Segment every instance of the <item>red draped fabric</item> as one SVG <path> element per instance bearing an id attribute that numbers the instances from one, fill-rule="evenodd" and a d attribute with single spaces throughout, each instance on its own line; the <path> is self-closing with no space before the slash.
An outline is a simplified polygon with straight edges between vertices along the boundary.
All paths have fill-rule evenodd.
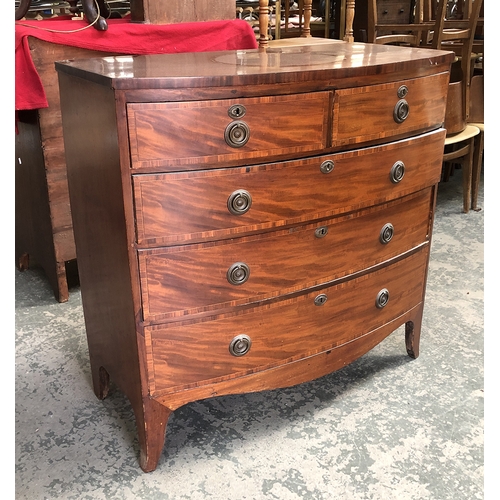
<path id="1" fill-rule="evenodd" d="M 166 25 L 153 25 L 132 23 L 127 19 L 109 19 L 107 31 L 98 31 L 83 20 L 74 20 L 57 18 L 49 20 L 16 22 L 15 39 L 15 110 L 44 108 L 48 106 L 42 83 L 31 58 L 28 42 L 30 36 L 52 43 L 117 54 L 139 55 L 184 52 L 198 52 L 257 48 L 256 36 L 248 22 L 239 19 L 215 21 L 185 23 Z"/>

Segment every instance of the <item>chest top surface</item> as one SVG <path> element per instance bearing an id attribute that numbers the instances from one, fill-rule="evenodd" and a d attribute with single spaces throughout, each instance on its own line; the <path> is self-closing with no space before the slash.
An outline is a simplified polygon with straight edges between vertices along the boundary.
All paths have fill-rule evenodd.
<path id="1" fill-rule="evenodd" d="M 382 45 L 354 43 L 332 40 L 328 44 L 245 50 L 150 55 L 144 56 L 117 56 L 92 59 L 56 62 L 56 70 L 120 90 L 129 90 L 147 88 L 170 88 L 270 84 L 284 84 L 294 82 L 325 82 L 332 88 L 342 88 L 348 86 L 356 86 L 356 79 L 363 78 L 363 83 L 371 79 L 376 83 L 382 79 L 389 81 L 401 78 L 423 76 L 447 69 L 454 56 L 452 52 L 429 49 L 411 48 Z"/>

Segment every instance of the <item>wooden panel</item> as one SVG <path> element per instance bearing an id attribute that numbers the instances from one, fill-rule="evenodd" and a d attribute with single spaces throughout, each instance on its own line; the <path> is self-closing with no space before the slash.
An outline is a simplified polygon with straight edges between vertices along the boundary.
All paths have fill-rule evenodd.
<path id="1" fill-rule="evenodd" d="M 438 182 L 441 174 L 441 157 L 444 146 L 445 131 L 441 130 L 420 137 L 383 146 L 290 162 L 240 168 L 182 173 L 137 175 L 133 177 L 136 208 L 137 238 L 140 245 L 156 246 L 171 243 L 190 242 L 242 235 L 261 230 L 326 217 L 394 199 Z M 242 215 L 231 215 L 227 206 L 229 196 L 238 189 L 248 190 L 252 198 L 251 210 Z M 397 160 L 405 163 L 405 174 L 402 181 L 396 185 L 390 181 L 389 172 Z M 320 171 L 320 164 L 327 159 L 334 162 L 334 170 L 327 175 Z"/>
<path id="2" fill-rule="evenodd" d="M 150 24 L 163 24 L 205 21 L 229 19 L 235 19 L 235 0 L 135 0 L 131 2 L 131 18 L 133 22 L 146 22 Z"/>
<path id="3" fill-rule="evenodd" d="M 443 73 L 433 76 L 408 80 L 395 83 L 356 88 L 348 90 L 340 90 L 335 93 L 333 137 L 333 144 L 337 146 L 358 143 L 399 136 L 440 127 L 444 121 L 446 105 L 446 93 L 449 77 L 449 73 Z M 402 85 L 406 85 L 409 93 L 403 98 L 407 101 L 409 108 L 408 117 L 401 123 L 397 123 L 394 118 L 394 110 L 400 100 L 398 96 L 398 90 Z"/>
<path id="4" fill-rule="evenodd" d="M 413 3 L 412 0 L 377 0 L 377 10 L 378 22 L 386 24 L 394 23 L 405 24 L 412 22 L 413 17 L 411 12 Z"/>
<path id="5" fill-rule="evenodd" d="M 425 267 L 428 252 L 427 248 L 393 265 L 355 280 L 266 307 L 258 308 L 246 313 L 193 324 L 145 328 L 146 342 L 150 343 L 154 370 L 155 391 L 202 385 L 214 380 L 239 376 L 265 369 L 308 356 L 326 349 L 342 345 L 364 335 L 403 314 L 421 302 L 423 297 L 424 281 L 422 271 Z M 229 351 L 229 344 L 236 334 L 246 334 L 253 340 L 250 350 L 246 355 L 238 357 L 232 356 Z M 376 296 L 385 287 L 391 296 L 386 306 L 380 310 L 376 305 Z M 325 293 L 329 299 L 321 306 L 315 305 L 314 300 L 319 293 Z"/>
<path id="6" fill-rule="evenodd" d="M 131 104 L 127 105 L 130 131 L 130 144 L 133 167 L 165 165 L 166 170 L 178 170 L 182 166 L 193 169 L 205 164 L 221 167 L 232 160 L 246 158 L 254 160 L 293 152 L 302 153 L 319 151 L 326 147 L 327 135 L 327 121 L 330 98 L 330 92 L 319 92 L 310 94 L 224 100 L 173 103 Z M 249 128 L 249 141 L 240 147 L 231 147 L 225 140 L 226 127 L 242 120 Z M 228 111 L 232 105 L 244 106 L 246 111 L 241 113 L 241 119 L 230 118 Z"/>
<path id="7" fill-rule="evenodd" d="M 16 208 L 19 220 L 16 220 L 16 261 L 25 253 L 43 268 L 59 302 L 66 302 L 69 296 L 65 262 L 76 259 L 76 252 L 73 231 L 69 197 L 60 105 L 58 80 L 54 65 L 56 60 L 96 57 L 106 53 L 46 42 L 29 36 L 30 53 L 43 85 L 48 104 L 47 108 L 19 113 L 19 134 L 16 138 L 16 158 L 20 158 L 22 166 L 16 164 Z M 33 140 L 32 134 L 36 134 L 36 140 Z"/>
<path id="8" fill-rule="evenodd" d="M 228 240 L 215 244 L 200 244 L 139 252 L 144 314 L 145 320 L 159 320 L 169 315 L 176 316 L 228 307 L 296 291 L 330 281 L 373 266 L 415 248 L 427 240 L 429 228 L 428 214 L 431 206 L 432 192 L 430 188 L 405 201 L 393 203 L 388 207 L 381 206 L 362 215 L 358 214 L 301 227 L 249 237 Z M 248 266 L 249 276 L 246 282 L 236 285 L 229 282 L 228 274 L 231 266 L 241 262 Z M 393 238 L 385 244 L 380 241 L 381 230 L 389 222 L 395 230 Z M 319 228 L 328 231 L 325 236 L 317 237 L 315 231 Z"/>

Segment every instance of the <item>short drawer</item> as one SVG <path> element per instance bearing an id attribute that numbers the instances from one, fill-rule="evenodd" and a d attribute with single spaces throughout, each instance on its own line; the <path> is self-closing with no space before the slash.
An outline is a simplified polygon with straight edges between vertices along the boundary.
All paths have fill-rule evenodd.
<path id="1" fill-rule="evenodd" d="M 164 174 L 142 174 L 133 176 L 136 216 L 137 241 L 140 246 L 147 247 L 229 238 L 328 217 L 396 199 L 439 182 L 442 166 L 445 131 L 439 130 L 411 139 L 380 146 L 302 160 L 246 167 Z"/>
<path id="2" fill-rule="evenodd" d="M 411 0 L 378 0 L 377 5 L 378 23 L 382 23 L 386 24 L 393 23 L 406 24 L 410 23 L 412 19 L 411 10 Z M 378 30 L 379 35 L 383 30 Z"/>
<path id="3" fill-rule="evenodd" d="M 149 373 L 150 393 L 154 395 L 166 391 L 178 390 L 260 371 L 339 346 L 362 336 L 401 316 L 422 301 L 423 297 L 428 251 L 426 246 L 420 251 L 388 267 L 342 284 L 246 311 L 240 314 L 222 315 L 209 321 L 178 323 L 145 328 Z"/>
<path id="4" fill-rule="evenodd" d="M 398 82 L 336 91 L 334 101 L 332 142 L 334 147 L 373 141 L 394 137 L 399 137 L 440 127 L 444 122 L 446 106 L 446 97 L 449 74 L 448 72 L 435 75 Z"/>
<path id="5" fill-rule="evenodd" d="M 327 144 L 331 92 L 315 92 L 317 93 L 228 100 L 159 103 L 132 103 L 127 105 L 132 168 L 163 166 L 167 170 L 199 169 L 203 166 L 218 167 L 243 160 L 261 160 L 270 156 L 289 154 L 303 155 L 323 150 Z"/>
<path id="6" fill-rule="evenodd" d="M 426 242 L 429 235 L 429 214 L 433 197 L 433 189 L 429 188 L 408 198 L 349 216 L 340 217 L 314 224 L 258 235 L 216 242 L 139 251 L 139 263 L 142 291 L 143 313 L 145 321 L 158 321 L 166 318 L 199 313 L 249 303 L 322 284 L 374 266 L 413 249 Z"/>

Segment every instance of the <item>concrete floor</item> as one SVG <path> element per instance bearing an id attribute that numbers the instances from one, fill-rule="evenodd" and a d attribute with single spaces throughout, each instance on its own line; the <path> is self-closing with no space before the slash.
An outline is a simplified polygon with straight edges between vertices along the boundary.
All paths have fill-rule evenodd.
<path id="1" fill-rule="evenodd" d="M 168 423 L 166 444 L 157 470 L 146 475 L 139 467 L 135 425 L 129 401 L 115 389 L 105 401 L 98 401 L 92 391 L 79 286 L 71 288 L 69 303 L 57 304 L 41 270 L 16 271 L 15 474 L 16 498 L 29 500 L 54 499 L 102 500 L 119 499 L 224 499 L 459 500 L 483 499 L 484 405 L 483 339 L 484 211 L 461 213 L 461 172 L 457 171 L 448 183 L 440 184 L 419 358 L 413 361 L 406 355 L 403 329 L 397 330 L 368 354 L 344 369 L 309 383 L 281 390 L 209 399 L 188 404 L 174 412 Z M 479 202 L 483 206 L 483 190 Z"/>

